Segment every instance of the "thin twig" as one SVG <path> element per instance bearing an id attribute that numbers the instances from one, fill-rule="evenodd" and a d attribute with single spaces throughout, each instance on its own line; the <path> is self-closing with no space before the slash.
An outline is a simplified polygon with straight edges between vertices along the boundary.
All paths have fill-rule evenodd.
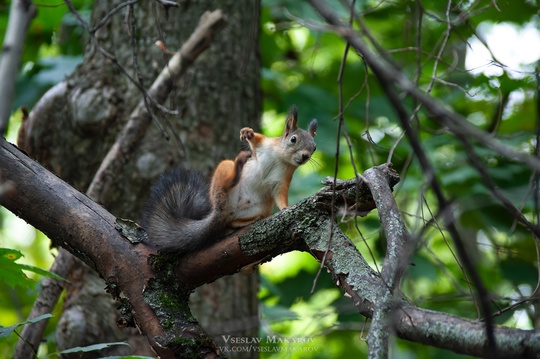
<path id="1" fill-rule="evenodd" d="M 403 72 L 373 53 L 362 43 L 358 34 L 354 31 L 342 25 L 337 16 L 331 26 L 314 25 L 315 28 L 336 33 L 352 43 L 354 47 L 359 46 L 361 50 L 357 49 L 364 57 L 369 56 L 370 67 L 386 78 L 389 81 L 399 86 L 407 93 L 421 102 L 423 106 L 441 126 L 445 127 L 452 133 L 459 133 L 473 138 L 484 144 L 489 148 L 503 156 L 513 160 L 525 163 L 534 169 L 540 171 L 540 160 L 526 153 L 518 151 L 500 142 L 484 131 L 477 128 L 472 125 L 461 116 L 442 105 L 438 101 L 415 86 L 415 84 L 407 78 Z M 313 0 L 315 3 L 320 4 L 320 0 Z"/>
<path id="2" fill-rule="evenodd" d="M 134 79 L 127 71 L 118 61 L 114 55 L 109 52 L 104 48 L 100 45 L 94 33 L 91 32 L 91 29 L 82 16 L 77 10 L 70 0 L 64 0 L 66 4 L 70 10 L 74 15 L 83 28 L 89 33 L 92 46 L 92 50 L 89 51 L 92 52 L 96 50 L 100 53 L 107 59 L 112 62 L 123 75 L 153 103 L 151 104 L 155 106 L 164 113 L 175 115 L 179 112 L 168 109 L 164 106 L 159 101 L 155 100 L 145 88 L 140 86 L 139 82 Z"/>
<path id="3" fill-rule="evenodd" d="M 435 176 L 435 172 L 420 144 L 417 134 L 410 125 L 409 116 L 392 84 L 397 83 L 407 92 L 421 101 L 436 118 L 450 127 L 455 132 L 463 133 L 465 127 L 468 134 L 486 139 L 484 134 L 461 121 L 456 115 L 438 104 L 428 95 L 418 90 L 416 86 L 400 71 L 379 57 L 375 56 L 357 34 L 344 26 L 335 14 L 320 0 L 309 0 L 313 7 L 354 47 L 361 54 L 379 80 L 380 84 L 398 114 L 398 118 L 409 140 L 413 150 L 425 174 L 427 182 L 431 185 L 439 204 L 440 212 L 445 213 L 450 213 L 450 204 L 446 199 L 442 190 Z M 450 215 L 445 214 L 445 222 L 452 237 L 459 255 L 473 282 L 476 287 L 485 321 L 486 335 L 488 344 L 487 354 L 495 357 L 496 351 L 496 345 L 493 333 L 493 323 L 490 313 L 488 294 L 475 267 L 472 263 L 466 250 L 462 239 Z M 528 163 L 534 163 L 540 170 L 540 163 L 528 156 L 521 155 L 520 158 Z M 506 153 L 516 152 L 498 144 L 494 146 L 492 142 L 492 146 Z M 456 121 L 462 127 L 458 130 Z"/>
<path id="4" fill-rule="evenodd" d="M 184 56 L 186 61 L 179 68 L 178 64 L 172 67 L 181 72 L 173 74 L 177 76 L 182 74 L 186 67 L 190 65 L 196 58 L 209 44 L 212 38 L 221 28 L 224 24 L 223 20 L 223 16 L 219 10 L 209 15 L 205 13 L 206 22 L 202 21 L 190 39 L 192 41 L 189 46 L 185 44 L 179 52 Z M 174 82 L 174 77 L 167 67 L 166 67 L 155 82 L 150 92 L 157 92 L 159 82 L 164 87 L 156 98 L 160 98 L 164 101 Z M 61 250 L 55 261 L 51 270 L 66 278 L 72 267 L 69 263 L 75 258 L 68 252 Z M 115 163 L 114 169 L 108 169 L 116 174 L 120 169 L 133 147 L 133 143 L 130 143 L 123 138 L 123 143 L 116 142 L 109 153 L 113 151 L 122 158 Z M 33 313 L 34 309 L 39 310 L 45 310 L 49 307 L 53 307 L 57 300 L 58 295 L 47 291 L 48 295 L 41 292 L 34 306 Z M 106 189 L 105 183 L 98 183 L 101 177 L 95 177 L 87 191 L 87 195 L 96 201 L 103 196 Z M 129 132 L 132 130 L 136 133 L 142 134 L 146 129 L 142 124 L 139 128 L 133 121 L 129 121 L 123 132 Z M 144 102 L 146 98 L 145 96 L 138 106 L 139 114 L 144 111 L 145 106 Z M 35 347 L 39 344 L 39 339 L 42 335 L 35 329 L 32 334 L 37 340 Z M 42 296 L 50 296 L 49 306 L 43 306 Z M 21 351 L 22 354 L 21 358 L 27 358 L 26 351 Z M 23 336 L 28 342 L 27 333 L 23 332 Z M 182 59 L 179 54 L 176 58 L 177 62 Z M 107 180 L 112 181 L 115 176 L 110 176 Z M 63 287 L 63 282 L 56 285 Z M 62 268 L 58 271 L 54 268 Z M 146 116 L 140 115 L 141 119 Z M 207 31 L 206 26 L 210 27 Z M 147 122 L 145 126 L 149 126 Z"/>
<path id="5" fill-rule="evenodd" d="M 312 295 L 314 293 L 316 284 L 321 272 L 325 265 L 326 259 L 332 240 L 333 228 L 335 220 L 335 191 L 339 165 L 340 144 L 341 132 L 343 126 L 344 128 L 343 109 L 342 77 L 349 48 L 348 42 L 345 47 L 340 66 L 339 74 L 337 79 L 339 92 L 339 115 L 338 128 L 336 142 L 335 161 L 334 172 L 333 189 L 331 201 L 331 216 L 332 220 L 330 224 L 331 228 L 330 228 L 327 248 L 320 263 L 317 273 L 314 278 L 311 290 Z M 349 26 L 351 26 L 353 17 L 351 12 L 351 14 Z M 354 160 L 351 156 L 351 162 L 354 167 Z"/>
<path id="6" fill-rule="evenodd" d="M 102 17 L 98 23 L 92 27 L 91 28 L 87 27 L 87 31 L 92 35 L 96 33 L 100 28 L 107 24 L 114 15 L 118 12 L 125 7 L 131 7 L 139 1 L 137 0 L 129 0 L 123 2 L 119 4 L 114 8 Z M 82 18 L 78 20 L 81 24 L 81 19 L 83 22 Z"/>
<path id="7" fill-rule="evenodd" d="M 190 37 L 175 54 L 154 82 L 149 90 L 149 96 L 162 103 L 168 96 L 173 86 L 195 60 L 210 44 L 214 36 L 225 26 L 225 19 L 220 10 L 204 13 L 198 26 Z M 151 123 L 151 117 L 147 115 L 145 102 L 143 98 L 132 112 L 129 120 L 101 164 L 87 192 L 99 201 L 104 192 L 113 181 L 119 171 L 127 160 L 126 155 L 130 154 Z"/>
<path id="8" fill-rule="evenodd" d="M 441 235 L 447 247 L 464 276 L 471 296 L 473 300 L 475 307 L 479 317 L 481 316 L 481 312 L 479 307 L 477 298 L 474 295 L 473 286 L 472 288 L 471 281 L 468 275 L 459 258 L 456 254 L 454 250 L 453 250 L 437 220 L 437 218 L 442 216 L 434 216 L 434 215 L 427 201 L 423 195 L 425 204 L 431 216 L 432 220 L 435 224 Z M 421 238 L 421 234 L 419 234 L 418 238 Z"/>

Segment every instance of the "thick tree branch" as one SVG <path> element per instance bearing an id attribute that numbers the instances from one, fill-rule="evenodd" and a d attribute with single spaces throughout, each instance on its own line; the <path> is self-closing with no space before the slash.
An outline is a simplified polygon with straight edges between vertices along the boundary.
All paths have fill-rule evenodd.
<path id="1" fill-rule="evenodd" d="M 142 278 L 152 278 L 153 273 L 145 258 L 153 251 L 145 246 L 133 246 L 115 227 L 116 218 L 102 207 L 82 194 L 26 156 L 14 146 L 1 137 L 0 142 L 0 183 L 4 189 L 0 197 L 0 204 L 42 231 L 58 246 L 62 246 L 98 272 L 107 281 L 110 294 L 117 299 L 120 294 L 129 300 L 136 323 L 145 334 L 158 354 L 164 352 L 154 338 L 165 334 L 155 313 L 144 300 L 143 293 L 146 284 L 144 280 L 133 280 L 134 272 Z"/>
<path id="2" fill-rule="evenodd" d="M 484 323 L 480 321 L 474 321 L 461 318 L 445 313 L 437 312 L 410 306 L 404 306 L 394 313 L 394 327 L 398 337 L 423 344 L 451 350 L 457 353 L 481 357 L 486 357 L 486 351 L 487 343 Z M 493 333 L 497 343 L 497 355 L 501 358 L 526 358 L 537 359 L 540 352 L 540 330 L 525 330 L 503 327 L 495 327 Z"/>
<path id="3" fill-rule="evenodd" d="M 295 249 L 306 250 L 320 260 L 327 249 L 328 230 L 333 229 L 333 240 L 328 252 L 325 265 L 337 285 L 350 297 L 361 314 L 371 318 L 382 286 L 387 286 L 376 272 L 372 270 L 352 243 L 337 226 L 330 226 L 329 204 L 331 200 L 327 187 L 293 207 L 244 229 L 241 233 L 236 233 L 204 251 L 186 256 L 176 267 L 176 274 L 184 276 L 171 283 L 156 274 L 147 260 L 157 252 L 144 244 L 133 244 L 124 237 L 134 237 L 119 229 L 120 222 L 103 208 L 59 179 L 23 154 L 12 145 L 0 139 L 0 183 L 4 191 L 0 197 L 1 204 L 47 234 L 56 245 L 62 245 L 99 272 L 106 281 L 111 295 L 131 305 L 122 309 L 133 314 L 134 321 L 148 338 L 157 353 L 163 357 L 172 357 L 175 351 L 182 353 L 195 338 L 197 346 L 204 345 L 205 354 L 213 355 L 212 343 L 190 315 L 186 302 L 165 306 L 172 298 L 179 299 L 177 291 L 186 296 L 192 288 L 221 276 L 235 273 L 252 261 L 265 260 L 280 253 Z M 483 324 L 403 304 L 402 309 L 394 312 L 396 333 L 399 337 L 470 354 L 482 353 L 486 344 Z M 540 351 L 540 332 L 496 327 L 494 334 L 507 357 L 531 357 Z M 373 198 L 366 194 L 367 185 L 362 181 L 355 182 L 339 181 L 336 199 L 342 199 L 341 205 L 349 206 L 356 200 L 363 204 L 373 203 Z M 377 168 L 389 175 L 384 177 L 388 187 L 396 183 L 387 165 Z M 171 346 L 174 337 L 184 344 Z M 471 336 L 464 328 L 474 330 L 475 336 Z M 447 344 L 460 342 L 458 348 Z M 509 345 L 504 343 L 519 343 L 520 347 Z M 172 328 L 161 327 L 167 322 Z M 126 324 L 131 321 L 126 313 Z"/>
<path id="4" fill-rule="evenodd" d="M 316 195 L 307 198 L 286 210 L 280 212 L 274 216 L 267 218 L 230 235 L 222 241 L 203 251 L 189 254 L 181 259 L 175 269 L 175 276 L 184 281 L 183 285 L 189 290 L 225 275 L 237 273 L 241 269 L 255 262 L 264 262 L 280 254 L 295 250 L 307 251 L 320 260 L 327 248 L 327 239 L 329 235 L 331 214 L 332 192 L 335 194 L 335 206 L 340 208 L 344 207 L 365 213 L 375 208 L 375 203 L 367 185 L 362 181 L 351 180 L 345 181 L 337 180 L 335 190 L 332 191 L 334 180 L 326 179 L 327 186 L 321 189 Z M 400 181 L 397 175 L 387 164 L 377 167 L 385 176 L 385 184 L 392 187 Z M 352 246 L 350 239 L 345 245 L 342 239 L 332 243 L 330 248 L 331 256 L 346 256 L 343 246 Z M 333 235 L 346 238 L 339 228 L 333 228 Z M 365 262 L 359 266 L 367 271 L 369 265 Z M 366 279 L 364 284 L 368 284 L 370 280 Z"/>
<path id="5" fill-rule="evenodd" d="M 213 12 L 206 12 L 201 18 L 198 26 L 181 48 L 172 58 L 156 79 L 146 95 L 152 97 L 152 101 L 161 104 L 165 102 L 174 85 L 201 53 L 207 49 L 214 38 L 225 25 L 225 18 L 219 9 Z M 147 111 L 146 98 L 141 100 L 132 113 L 129 120 L 106 156 L 87 191 L 87 195 L 92 199 L 99 202 L 119 172 L 130 156 L 151 123 L 151 117 Z M 24 359 L 32 354 L 32 350 L 36 351 L 39 345 L 42 333 L 47 321 L 45 320 L 25 327 L 15 355 Z M 63 288 L 64 283 L 51 278 L 51 284 L 43 287 L 29 317 L 32 318 L 48 312 L 49 308 L 54 307 L 57 299 Z M 61 248 L 56 258 L 51 271 L 65 278 L 76 262 L 69 252 Z M 120 8 L 118 7 L 109 14 L 113 14 Z"/>

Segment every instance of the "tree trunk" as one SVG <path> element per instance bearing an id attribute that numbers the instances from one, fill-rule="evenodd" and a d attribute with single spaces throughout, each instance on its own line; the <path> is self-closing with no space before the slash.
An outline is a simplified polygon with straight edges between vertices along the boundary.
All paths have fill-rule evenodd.
<path id="1" fill-rule="evenodd" d="M 95 41 L 101 49 L 88 44 L 83 62 L 69 79 L 53 88 L 36 106 L 23 126 L 24 135 L 19 143 L 31 156 L 81 191 L 86 190 L 102 160 L 131 112 L 143 95 L 119 67 L 136 80 L 140 78 L 144 88 L 148 88 L 170 57 L 154 45 L 160 38 L 168 50 L 175 52 L 193 31 L 204 11 L 221 9 L 228 19 L 228 24 L 173 91 L 166 106 L 178 111 L 178 115 L 162 115 L 155 110 L 158 120 L 172 139 L 167 141 L 155 122 L 135 151 L 126 155 L 129 159 L 99 202 L 116 216 L 138 220 L 140 205 L 147 195 L 150 184 L 162 171 L 175 164 L 196 168 L 209 175 L 217 162 L 226 158 L 234 158 L 241 148 L 237 133 L 244 125 L 257 128 L 261 110 L 258 45 L 259 1 L 184 1 L 177 7 L 164 8 L 157 2 L 139 2 L 131 8 L 126 5 L 95 33 Z M 227 277 L 200 289 L 192 299 L 194 314 L 219 344 L 222 336 L 256 337 L 258 333 L 257 275 Z M 115 306 L 108 295 L 102 295 L 105 284 L 88 275 L 80 275 L 88 271 L 81 266 L 70 279 L 64 311 L 70 314 L 63 317 L 57 331 L 58 340 L 64 348 L 123 340 L 127 334 L 117 332 Z M 91 22 L 96 26 L 120 1 L 108 2 L 95 2 Z M 114 56 L 118 66 L 102 54 L 102 49 Z M 253 353 L 244 353 L 245 357 L 257 356 Z M 141 72 L 134 66 L 135 59 Z"/>

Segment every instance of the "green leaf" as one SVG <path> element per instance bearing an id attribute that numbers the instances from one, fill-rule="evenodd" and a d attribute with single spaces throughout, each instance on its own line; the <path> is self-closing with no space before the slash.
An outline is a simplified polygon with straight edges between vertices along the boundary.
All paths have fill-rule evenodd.
<path id="1" fill-rule="evenodd" d="M 28 324 L 36 323 L 42 320 L 51 318 L 52 314 L 48 313 L 43 315 L 42 315 L 24 322 L 18 323 L 8 327 L 4 327 L 0 326 L 0 338 L 6 338 L 10 336 L 12 334 L 14 330 L 21 326 Z"/>
<path id="2" fill-rule="evenodd" d="M 44 276 L 53 278 L 62 281 L 66 280 L 64 278 L 54 273 L 48 271 L 41 268 L 29 265 L 24 264 L 20 264 L 21 269 L 31 271 L 37 274 Z"/>
<path id="3" fill-rule="evenodd" d="M 0 248 L 0 268 L 2 268 L 2 273 L 1 280 L 11 287 L 20 286 L 24 288 L 31 288 L 34 286 L 35 282 L 29 278 L 24 274 L 23 270 L 31 271 L 40 275 L 51 277 L 59 280 L 63 280 L 63 278 L 57 275 L 37 267 L 29 265 L 15 263 L 19 258 L 23 257 L 22 253 L 18 250 L 6 248 Z"/>
<path id="4" fill-rule="evenodd" d="M 23 266 L 20 264 L 15 263 L 15 261 L 22 257 L 22 253 L 16 250 L 12 249 L 4 248 L 0 248 L 0 268 L 2 268 L 2 273 L 1 280 L 11 287 L 13 288 L 19 286 L 26 288 L 31 288 L 35 283 L 22 272 Z"/>
<path id="5" fill-rule="evenodd" d="M 113 342 L 111 343 L 105 343 L 95 344 L 83 347 L 77 347 L 71 348 L 53 353 L 52 353 L 48 356 L 51 356 L 61 354 L 77 353 L 84 352 L 98 351 L 104 349 L 114 346 L 119 345 L 125 345 L 129 346 L 130 345 L 126 342 Z"/>
<path id="6" fill-rule="evenodd" d="M 16 88 L 16 96 L 12 105 L 12 111 L 22 106 L 33 107 L 36 103 L 46 91 L 56 84 L 64 80 L 68 75 L 72 73 L 76 66 L 80 64 L 82 60 L 82 56 L 57 56 L 39 59 L 27 70 L 20 73 L 17 79 Z"/>

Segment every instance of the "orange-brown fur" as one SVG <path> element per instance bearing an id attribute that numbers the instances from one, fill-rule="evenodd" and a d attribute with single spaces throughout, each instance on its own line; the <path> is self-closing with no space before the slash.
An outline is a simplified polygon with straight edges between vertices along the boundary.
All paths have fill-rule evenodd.
<path id="1" fill-rule="evenodd" d="M 252 152 L 242 151 L 233 161 L 229 160 L 222 161 L 216 168 L 209 187 L 200 180 L 200 176 L 186 170 L 178 169 L 163 177 L 153 188 L 151 196 L 145 207 L 144 224 L 151 242 L 161 251 L 182 253 L 199 249 L 214 242 L 224 235 L 227 228 L 236 228 L 244 226 L 271 215 L 275 203 L 280 211 L 288 207 L 288 193 L 294 170 L 309 160 L 316 147 L 313 139 L 316 131 L 316 120 L 311 121 L 308 131 L 297 128 L 297 111 L 293 108 L 286 121 L 284 132 L 281 137 L 269 138 L 246 127 L 240 131 L 240 139 L 248 142 Z"/>

